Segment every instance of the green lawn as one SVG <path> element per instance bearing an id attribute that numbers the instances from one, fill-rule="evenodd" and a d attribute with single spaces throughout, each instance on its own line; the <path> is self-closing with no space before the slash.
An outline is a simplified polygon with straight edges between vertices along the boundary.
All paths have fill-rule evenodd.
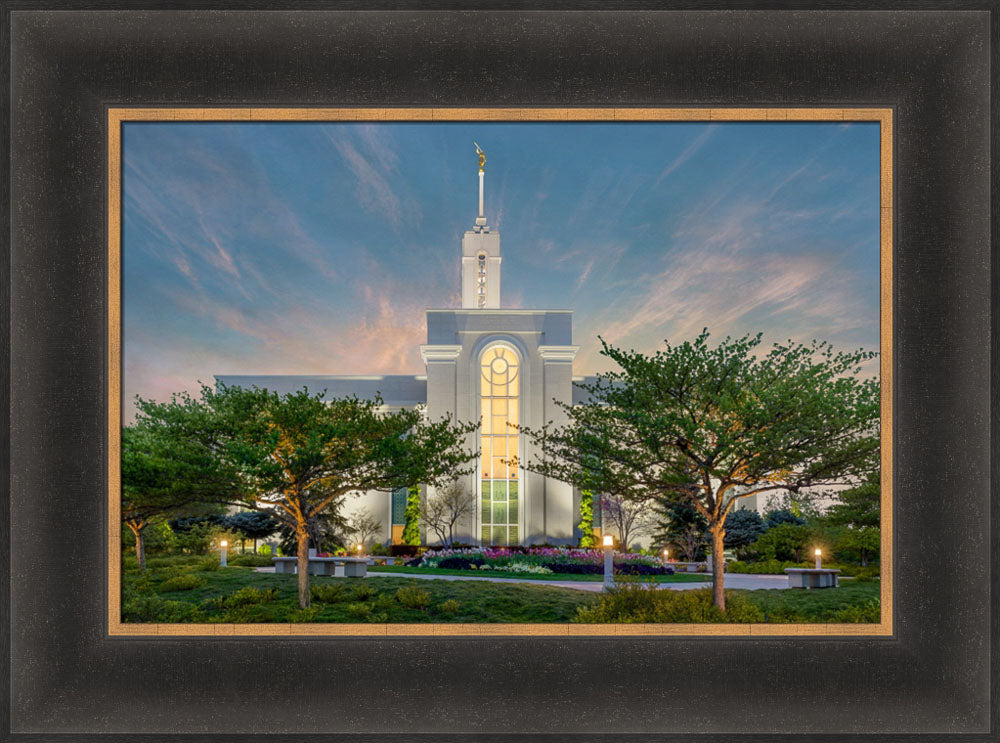
<path id="1" fill-rule="evenodd" d="M 570 581 L 599 582 L 603 581 L 603 574 L 581 574 L 559 573 L 548 574 L 516 573 L 501 571 L 487 571 L 446 569 L 400 566 L 389 566 L 375 565 L 368 568 L 369 572 L 377 572 L 399 574 L 443 575 L 469 577 L 513 578 L 546 581 Z M 660 583 L 685 582 L 703 582 L 712 580 L 709 574 L 684 574 L 656 576 L 644 576 L 642 580 Z"/>
<path id="2" fill-rule="evenodd" d="M 384 577 L 366 579 L 311 576 L 311 584 L 321 599 L 313 598 L 311 611 L 302 612 L 297 609 L 297 575 L 258 573 L 249 568 L 232 567 L 212 572 L 192 572 L 205 583 L 193 589 L 156 593 L 156 587 L 164 581 L 157 579 L 151 580 L 151 591 L 124 599 L 125 621 L 175 621 L 252 623 L 301 621 L 318 622 L 385 622 L 566 623 L 574 617 L 578 608 L 599 601 L 599 594 L 551 586 L 475 581 L 414 580 L 403 577 Z M 245 587 L 274 591 L 274 597 L 266 600 L 242 604 L 236 601 L 220 605 L 219 597 L 229 597 Z M 163 601 L 187 604 L 162 606 Z M 403 601 L 396 594 L 404 588 Z"/>
<path id="3" fill-rule="evenodd" d="M 311 622 L 440 623 L 459 622 L 486 623 L 563 623 L 572 621 L 580 608 L 592 607 L 602 601 L 602 593 L 539 584 L 413 579 L 402 574 L 368 579 L 311 576 L 314 591 L 311 609 L 303 611 L 297 608 L 297 576 L 257 572 L 247 567 L 219 568 L 203 558 L 154 560 L 144 575 L 126 562 L 124 567 L 123 616 L 124 622 L 224 622 L 228 623 Z M 879 582 L 848 582 L 833 590 L 733 590 L 761 609 L 767 622 L 872 622 L 878 619 Z M 679 575 L 673 579 L 692 580 L 698 576 Z"/>
<path id="4" fill-rule="evenodd" d="M 841 581 L 839 588 L 816 590 L 799 589 L 733 590 L 734 593 L 743 595 L 764 611 L 768 622 L 794 622 L 873 621 L 877 610 L 872 607 L 880 601 L 880 581 Z"/>

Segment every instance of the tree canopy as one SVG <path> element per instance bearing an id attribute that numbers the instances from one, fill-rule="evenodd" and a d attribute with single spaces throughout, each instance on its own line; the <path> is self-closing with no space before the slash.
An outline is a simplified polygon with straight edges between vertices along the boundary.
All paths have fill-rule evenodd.
<path id="1" fill-rule="evenodd" d="M 468 473 L 475 454 L 463 448 L 467 435 L 476 429 L 476 424 L 454 424 L 448 419 L 428 423 L 420 408 L 386 412 L 379 397 L 368 401 L 354 397 L 325 399 L 325 393 L 311 394 L 306 389 L 286 394 L 255 388 L 247 389 L 222 385 L 215 390 L 203 385 L 199 401 L 181 394 L 168 403 L 138 402 L 144 416 L 176 426 L 179 436 L 195 441 L 211 456 L 220 472 L 232 477 L 234 504 L 253 509 L 266 509 L 275 519 L 295 531 L 299 550 L 299 599 L 301 608 L 309 606 L 308 569 L 309 527 L 326 508 L 344 495 L 405 487 L 417 482 L 434 484 Z"/>
<path id="2" fill-rule="evenodd" d="M 667 346 L 652 355 L 618 349 L 602 340 L 602 354 L 616 363 L 619 369 L 598 376 L 594 384 L 579 384 L 591 399 L 580 405 L 561 404 L 569 423 L 558 428 L 522 429 L 538 451 L 526 468 L 592 490 L 637 498 L 653 493 L 683 496 L 707 522 L 713 539 L 715 604 L 724 610 L 723 543 L 726 517 L 736 500 L 763 492 L 856 483 L 878 466 L 880 401 L 878 380 L 861 378 L 861 365 L 875 355 L 869 351 L 836 352 L 826 343 L 797 344 L 790 342 L 761 349 L 761 335 L 727 338 L 711 347 L 707 330 L 694 340 Z"/>

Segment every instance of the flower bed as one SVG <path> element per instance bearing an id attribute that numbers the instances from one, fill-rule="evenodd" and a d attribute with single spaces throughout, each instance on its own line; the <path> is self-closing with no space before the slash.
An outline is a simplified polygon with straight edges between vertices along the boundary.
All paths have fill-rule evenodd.
<path id="1" fill-rule="evenodd" d="M 414 566 L 455 570 L 498 570 L 510 572 L 589 574 L 603 573 L 604 550 L 552 547 L 516 547 L 493 547 L 429 550 L 419 558 L 407 564 Z M 616 552 L 613 557 L 615 573 L 630 575 L 670 575 L 674 573 L 673 566 L 663 566 L 658 558 L 647 555 Z"/>

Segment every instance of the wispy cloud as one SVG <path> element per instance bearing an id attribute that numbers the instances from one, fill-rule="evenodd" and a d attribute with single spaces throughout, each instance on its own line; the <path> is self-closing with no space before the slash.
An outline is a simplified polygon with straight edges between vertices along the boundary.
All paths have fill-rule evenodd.
<path id="1" fill-rule="evenodd" d="M 697 136 L 696 136 L 688 146 L 678 154 L 676 158 L 663 169 L 655 180 L 654 185 L 657 186 L 693 157 L 697 153 L 701 150 L 718 127 L 714 125 L 709 125 Z"/>

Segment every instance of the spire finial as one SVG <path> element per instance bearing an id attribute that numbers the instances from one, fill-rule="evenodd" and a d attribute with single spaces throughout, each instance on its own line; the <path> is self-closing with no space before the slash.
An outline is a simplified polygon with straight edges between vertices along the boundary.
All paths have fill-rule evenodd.
<path id="1" fill-rule="evenodd" d="M 486 154 L 474 140 L 474 145 L 476 149 L 478 155 L 479 165 L 479 172 L 483 174 L 486 160 Z"/>

